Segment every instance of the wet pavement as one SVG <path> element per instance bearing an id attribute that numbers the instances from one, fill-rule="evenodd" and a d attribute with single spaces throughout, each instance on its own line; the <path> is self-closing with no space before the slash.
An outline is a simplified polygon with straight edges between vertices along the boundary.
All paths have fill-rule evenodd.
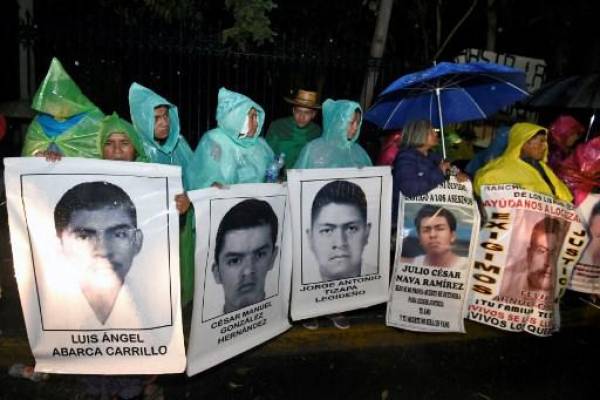
<path id="1" fill-rule="evenodd" d="M 384 326 L 384 305 L 349 313 L 353 328 L 343 331 L 333 328 L 330 323 L 316 331 L 309 331 L 298 325 L 282 335 L 252 350 L 188 379 L 184 374 L 159 376 L 157 382 L 165 399 L 406 399 L 545 399 L 595 399 L 600 391 L 597 375 L 600 352 L 600 311 L 580 302 L 577 294 L 569 293 L 562 311 L 563 330 L 549 338 L 540 338 L 525 334 L 508 333 L 467 321 L 467 334 L 429 334 L 404 331 Z M 53 374 L 47 381 L 35 382 L 7 375 L 8 368 L 16 362 L 33 363 L 28 346 L 12 267 L 6 223 L 6 208 L 2 205 L 0 212 L 0 280 L 3 292 L 0 301 L 0 399 L 78 399 L 82 392 L 81 379 L 75 376 Z"/>

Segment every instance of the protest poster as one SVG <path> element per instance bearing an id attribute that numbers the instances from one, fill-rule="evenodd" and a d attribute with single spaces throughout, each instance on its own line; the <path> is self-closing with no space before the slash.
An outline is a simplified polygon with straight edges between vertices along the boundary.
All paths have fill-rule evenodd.
<path id="1" fill-rule="evenodd" d="M 386 301 L 388 291 L 391 215 L 391 176 L 389 167 L 370 167 L 366 168 L 320 169 L 288 170 L 289 196 L 292 214 L 293 242 L 293 268 L 291 316 L 293 320 L 298 320 L 363 308 Z"/>
<path id="2" fill-rule="evenodd" d="M 600 294 L 600 194 L 589 194 L 577 209 L 578 213 L 588 231 L 589 242 L 573 271 L 571 279 L 569 283 L 569 289 L 580 292 L 594 294 Z"/>
<path id="3" fill-rule="evenodd" d="M 482 204 L 485 211 L 486 219 L 480 233 L 472 271 L 468 316 L 471 320 L 509 331 L 518 332 L 524 331 L 539 336 L 548 336 L 560 328 L 559 300 L 566 288 L 573 269 L 587 243 L 587 233 L 573 205 L 549 196 L 521 189 L 518 185 L 504 184 L 482 186 Z"/>
<path id="4" fill-rule="evenodd" d="M 458 183 L 454 177 L 425 194 L 412 198 L 400 197 L 397 226 L 396 253 L 387 309 L 386 325 L 415 331 L 432 332 L 465 332 L 464 319 L 466 308 L 468 281 L 479 229 L 479 213 L 474 199 L 470 182 Z"/>
<path id="5" fill-rule="evenodd" d="M 182 372 L 185 367 L 185 360 L 180 301 L 179 262 L 179 218 L 175 208 L 174 195 L 182 192 L 181 168 L 154 164 L 69 158 L 51 164 L 42 158 L 5 158 L 5 175 L 8 215 L 15 272 L 30 346 L 36 361 L 35 370 L 43 372 L 89 374 L 153 374 Z"/>
<path id="6" fill-rule="evenodd" d="M 187 193 L 194 205 L 196 219 L 195 286 L 194 305 L 189 342 L 187 375 L 191 376 L 252 348 L 284 332 L 291 327 L 288 320 L 291 261 L 290 235 L 286 187 L 281 184 L 239 184 L 223 189 L 211 188 L 192 191 Z"/>

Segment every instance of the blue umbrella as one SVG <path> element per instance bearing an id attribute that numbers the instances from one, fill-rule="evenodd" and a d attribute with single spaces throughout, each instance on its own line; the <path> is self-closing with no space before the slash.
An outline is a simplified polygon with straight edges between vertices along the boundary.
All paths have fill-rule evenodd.
<path id="1" fill-rule="evenodd" d="M 428 69 L 403 76 L 392 83 L 380 94 L 375 103 L 365 114 L 365 118 L 383 129 L 401 129 L 408 121 L 425 119 L 431 121 L 433 125 L 442 129 L 442 147 L 445 159 L 445 146 L 443 132 L 444 124 L 453 123 L 486 118 L 502 108 L 522 99 L 528 95 L 525 86 L 526 76 L 522 70 L 491 63 L 454 63 L 442 62 Z"/>

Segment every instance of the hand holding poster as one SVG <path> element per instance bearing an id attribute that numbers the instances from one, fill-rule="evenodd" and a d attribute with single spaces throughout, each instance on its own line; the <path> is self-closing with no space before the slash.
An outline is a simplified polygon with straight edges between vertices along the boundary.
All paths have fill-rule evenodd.
<path id="1" fill-rule="evenodd" d="M 5 159 L 8 214 L 16 276 L 29 340 L 36 362 L 36 370 L 46 372 L 100 374 L 164 373 L 181 372 L 185 365 L 179 294 L 178 238 L 178 218 L 174 202 L 174 194 L 182 192 L 180 168 L 137 163 L 68 158 L 53 164 L 39 158 Z M 160 362 L 139 362 L 155 360 Z"/>
<path id="2" fill-rule="evenodd" d="M 562 202 L 552 197 L 521 189 L 514 184 L 482 186 L 482 202 L 486 215 L 486 222 L 481 231 L 472 272 L 471 291 L 469 302 L 469 319 L 502 329 L 517 332 L 524 331 L 540 336 L 547 336 L 559 329 L 559 300 L 566 288 L 571 273 L 587 242 L 587 234 L 572 204 Z"/>
<path id="3" fill-rule="evenodd" d="M 584 222 L 588 232 L 590 240 L 588 245 L 584 250 L 581 258 L 575 267 L 569 284 L 569 288 L 576 291 L 593 294 L 600 294 L 600 194 L 588 194 L 585 200 L 579 206 L 577 210 L 580 216 Z"/>
<path id="4" fill-rule="evenodd" d="M 188 196 L 194 204 L 196 219 L 196 259 L 194 307 L 189 344 L 187 375 L 192 376 L 282 333 L 291 327 L 288 321 L 288 302 L 291 261 L 290 232 L 288 225 L 286 187 L 279 184 L 240 184 L 224 189 L 211 188 L 189 192 Z"/>
<path id="5" fill-rule="evenodd" d="M 466 289 L 479 226 L 479 214 L 473 196 L 470 182 L 458 183 L 453 179 L 446 182 L 424 195 L 413 198 L 401 198 L 399 205 L 396 259 L 387 310 L 386 325 L 410 330 L 430 332 L 465 332 L 463 321 L 466 303 Z"/>
<path id="6" fill-rule="evenodd" d="M 289 194 L 292 211 L 294 245 L 294 266 L 291 315 L 293 320 L 303 319 L 366 307 L 385 301 L 388 287 L 391 201 L 391 176 L 389 167 L 289 170 L 288 175 Z"/>

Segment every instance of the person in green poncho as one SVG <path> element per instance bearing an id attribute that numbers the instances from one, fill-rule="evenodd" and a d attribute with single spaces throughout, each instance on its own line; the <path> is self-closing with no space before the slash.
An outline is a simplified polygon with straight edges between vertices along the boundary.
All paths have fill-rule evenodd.
<path id="1" fill-rule="evenodd" d="M 131 124 L 120 118 L 117 113 L 113 114 L 105 118 L 102 123 L 100 133 L 100 139 L 98 142 L 99 149 L 103 159 L 109 160 L 147 162 L 148 158 L 145 153 L 144 149 L 139 137 Z"/>
<path id="2" fill-rule="evenodd" d="M 301 150 L 307 143 L 321 135 L 321 128 L 316 124 L 313 121 L 321 107 L 318 103 L 318 96 L 317 92 L 309 91 L 299 89 L 294 98 L 284 97 L 284 100 L 292 105 L 292 116 L 281 118 L 273 121 L 269 127 L 265 138 L 267 142 L 271 147 L 275 154 L 285 154 L 286 163 L 290 168 L 293 167 Z"/>
<path id="3" fill-rule="evenodd" d="M 264 139 L 259 136 L 266 117 L 263 108 L 249 98 L 241 94 L 221 88 L 218 94 L 218 102 L 216 114 L 217 128 L 210 130 L 203 135 L 188 169 L 188 175 L 192 189 L 243 183 L 260 183 L 265 181 L 266 170 L 274 158 L 274 153 Z"/>
<path id="4" fill-rule="evenodd" d="M 100 156 L 97 145 L 100 123 L 104 116 L 102 112 L 85 96 L 67 73 L 58 59 L 53 58 L 46 76 L 35 94 L 31 107 L 39 113 L 34 119 L 28 128 L 22 153 L 23 156 L 41 155 L 50 159 L 62 156 L 96 158 Z"/>
<path id="5" fill-rule="evenodd" d="M 148 157 L 150 162 L 181 166 L 183 177 L 183 185 L 186 190 L 190 189 L 189 178 L 186 173 L 193 154 L 186 140 L 180 133 L 178 110 L 176 106 L 151 90 L 137 83 L 133 83 L 129 90 L 129 100 L 131 119 L 136 131 L 140 134 L 144 150 Z M 177 208 L 180 214 L 185 214 L 185 218 L 181 218 L 180 253 L 180 268 L 182 295 L 182 304 L 185 305 L 190 302 L 193 297 L 194 271 L 194 246 L 195 240 L 193 211 L 187 212 L 191 205 L 188 196 L 184 193 L 176 195 L 175 199 Z"/>
<path id="6" fill-rule="evenodd" d="M 372 166 L 372 161 L 366 152 L 357 142 L 362 121 L 362 111 L 358 103 L 348 100 L 337 100 L 327 99 L 323 104 L 323 133 L 322 137 L 312 140 L 302 150 L 294 166 L 297 169 L 322 168 L 343 168 Z"/>

